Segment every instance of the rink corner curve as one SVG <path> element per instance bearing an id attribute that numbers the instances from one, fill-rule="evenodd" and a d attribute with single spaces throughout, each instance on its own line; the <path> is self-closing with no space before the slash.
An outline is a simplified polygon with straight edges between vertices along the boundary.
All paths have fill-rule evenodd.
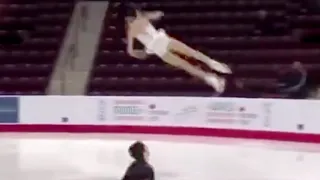
<path id="1" fill-rule="evenodd" d="M 206 128 L 186 127 L 155 126 L 138 126 L 116 125 L 85 125 L 51 124 L 0 124 L 0 133 L 6 133 L 10 132 L 15 133 L 109 133 L 144 134 L 163 135 L 167 135 L 171 136 L 175 135 L 180 136 L 194 136 L 217 137 L 235 138 L 252 139 L 266 140 L 289 141 L 295 142 L 320 143 L 320 135 L 318 134 L 283 132 L 261 131 L 249 130 L 225 129 Z"/>

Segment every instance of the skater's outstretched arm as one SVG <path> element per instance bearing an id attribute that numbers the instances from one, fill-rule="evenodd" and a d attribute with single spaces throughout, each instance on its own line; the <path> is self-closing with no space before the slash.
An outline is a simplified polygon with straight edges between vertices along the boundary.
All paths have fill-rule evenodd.
<path id="1" fill-rule="evenodd" d="M 143 13 L 145 17 L 146 17 L 150 20 L 158 20 L 162 18 L 164 14 L 162 11 L 154 11 L 150 12 L 145 12 Z"/>

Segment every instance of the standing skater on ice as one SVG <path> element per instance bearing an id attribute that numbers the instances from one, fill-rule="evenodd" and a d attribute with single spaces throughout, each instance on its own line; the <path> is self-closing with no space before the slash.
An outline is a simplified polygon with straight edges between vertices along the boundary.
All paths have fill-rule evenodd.
<path id="1" fill-rule="evenodd" d="M 215 73 L 203 71 L 202 69 L 195 66 L 191 64 L 183 58 L 178 55 L 181 55 L 193 58 L 205 64 L 213 70 L 224 74 L 228 74 L 232 73 L 228 66 L 213 59 L 198 51 L 175 39 L 171 37 L 169 37 L 163 29 L 158 30 L 151 24 L 150 20 L 155 20 L 160 18 L 164 14 L 158 11 L 154 12 L 142 12 L 135 9 L 136 17 L 127 17 L 127 39 L 127 50 L 128 54 L 134 57 L 140 59 L 146 59 L 148 54 L 154 54 L 161 58 L 165 62 L 175 67 L 182 69 L 190 74 L 203 80 L 210 86 L 220 93 L 224 91 L 226 82 L 225 83 L 225 78 L 221 77 Z M 134 50 L 133 45 L 134 38 L 142 43 L 145 47 L 145 51 L 140 51 Z"/>
<path id="2" fill-rule="evenodd" d="M 146 145 L 139 141 L 137 141 L 129 147 L 129 152 L 130 156 L 135 160 L 131 164 L 126 171 L 124 176 L 121 180 L 154 180 L 154 172 L 152 166 L 146 161 L 148 161 L 149 153 L 148 149 Z"/>

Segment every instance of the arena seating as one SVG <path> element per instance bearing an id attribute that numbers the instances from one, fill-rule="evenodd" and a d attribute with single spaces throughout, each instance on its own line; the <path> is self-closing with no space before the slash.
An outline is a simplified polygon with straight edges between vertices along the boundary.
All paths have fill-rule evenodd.
<path id="1" fill-rule="evenodd" d="M 156 1 L 140 1 L 136 2 L 145 10 L 159 10 L 164 11 L 165 15 L 161 23 L 169 34 L 195 48 L 200 50 L 217 59 L 230 65 L 233 69 L 238 79 L 253 91 L 267 91 L 273 86 L 279 67 L 284 67 L 296 60 L 303 62 L 312 74 L 319 69 L 318 59 L 320 55 L 319 45 L 301 43 L 298 36 L 300 31 L 306 29 L 317 28 L 314 24 L 320 23 L 320 15 L 308 14 L 301 4 L 285 0 L 199 0 L 195 1 L 185 0 L 170 1 L 166 0 Z M 111 3 L 105 22 L 104 32 L 102 36 L 99 51 L 96 57 L 91 79 L 88 86 L 88 95 L 209 95 L 213 95 L 213 90 L 202 82 L 193 78 L 181 71 L 167 66 L 156 57 L 143 61 L 129 57 L 125 52 L 125 45 L 123 41 L 123 21 L 119 15 L 119 3 Z M 267 12 L 268 18 L 262 21 L 259 17 L 262 11 Z M 238 90 L 233 88 L 231 92 L 236 94 Z"/>
<path id="2" fill-rule="evenodd" d="M 12 24 L 19 23 L 27 24 L 34 27 L 33 31 L 29 32 L 31 37 L 27 39 L 24 43 L 2 47 L 0 51 L 0 58 L 2 63 L 0 65 L 0 95 L 16 95 L 30 94 L 37 95 L 44 94 L 55 62 L 56 57 L 73 9 L 74 3 L 66 1 L 50 0 L 43 1 L 35 0 L 11 0 L 9 1 L 1 1 L 0 6 L 0 23 L 4 24 L 8 23 Z"/>

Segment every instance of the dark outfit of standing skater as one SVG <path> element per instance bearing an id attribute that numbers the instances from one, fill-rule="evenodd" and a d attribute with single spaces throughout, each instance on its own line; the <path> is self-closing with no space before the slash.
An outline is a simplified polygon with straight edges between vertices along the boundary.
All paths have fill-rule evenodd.
<path id="1" fill-rule="evenodd" d="M 134 160 L 128 168 L 122 180 L 154 180 L 154 172 L 152 167 L 147 161 L 149 154 L 147 147 L 141 142 L 138 141 L 133 144 L 129 147 L 129 153 L 130 155 Z"/>

